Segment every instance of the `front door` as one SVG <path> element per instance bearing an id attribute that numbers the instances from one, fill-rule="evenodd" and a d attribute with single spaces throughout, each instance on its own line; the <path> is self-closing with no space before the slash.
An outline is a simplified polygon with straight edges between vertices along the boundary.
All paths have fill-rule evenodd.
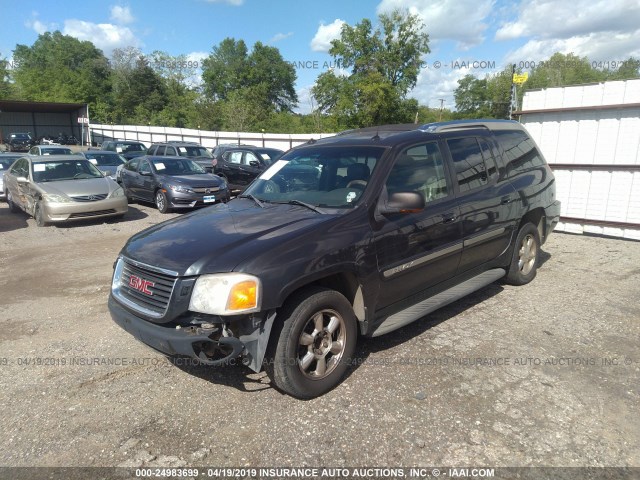
<path id="1" fill-rule="evenodd" d="M 437 142 L 428 142 L 407 148 L 398 155 L 385 183 L 387 195 L 399 192 L 420 192 L 425 200 L 425 208 L 421 212 L 386 216 L 381 226 L 374 224 L 374 239 L 378 262 L 380 287 L 376 311 L 389 306 L 395 301 L 412 296 L 455 275 L 462 249 L 461 230 L 459 213 L 449 175 L 440 147 Z"/>

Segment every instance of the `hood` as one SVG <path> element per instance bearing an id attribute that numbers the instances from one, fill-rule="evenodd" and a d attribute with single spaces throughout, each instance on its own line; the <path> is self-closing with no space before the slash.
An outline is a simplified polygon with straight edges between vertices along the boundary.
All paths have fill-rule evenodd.
<path id="1" fill-rule="evenodd" d="M 128 160 L 141 156 L 146 155 L 146 152 L 142 151 L 136 151 L 134 152 L 120 153 L 120 155 L 121 155 Z"/>
<path id="2" fill-rule="evenodd" d="M 221 179 L 217 175 L 209 174 L 184 175 L 178 176 L 166 175 L 158 174 L 158 179 L 164 184 L 182 185 L 190 187 L 196 187 L 219 186 L 221 183 Z"/>
<path id="3" fill-rule="evenodd" d="M 318 214 L 301 207 L 289 205 L 268 204 L 262 209 L 249 199 L 236 199 L 226 204 L 221 204 L 194 212 L 152 227 L 133 236 L 121 251 L 124 256 L 146 264 L 178 272 L 181 275 L 193 275 L 233 271 L 236 266 L 249 256 L 269 255 L 269 245 L 280 244 L 320 224 L 335 219 L 334 215 Z"/>
<path id="4" fill-rule="evenodd" d="M 39 188 L 46 193 L 53 194 L 62 194 L 72 197 L 77 196 L 108 194 L 118 187 L 113 180 L 106 178 L 94 178 L 90 179 L 83 179 L 56 181 L 38 183 Z"/>

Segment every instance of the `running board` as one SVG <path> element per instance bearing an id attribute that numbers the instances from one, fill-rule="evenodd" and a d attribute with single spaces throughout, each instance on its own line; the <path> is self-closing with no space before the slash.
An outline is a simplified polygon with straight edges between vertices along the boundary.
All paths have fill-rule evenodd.
<path id="1" fill-rule="evenodd" d="M 404 326 L 424 316 L 496 281 L 501 278 L 506 274 L 506 270 L 499 268 L 486 271 L 464 282 L 450 288 L 436 295 L 411 306 L 386 318 L 371 335 L 375 337 L 388 333 Z"/>

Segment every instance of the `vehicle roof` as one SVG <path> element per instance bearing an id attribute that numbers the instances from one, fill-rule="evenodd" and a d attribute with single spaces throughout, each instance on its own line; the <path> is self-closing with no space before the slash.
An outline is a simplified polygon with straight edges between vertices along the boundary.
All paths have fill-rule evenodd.
<path id="1" fill-rule="evenodd" d="M 338 145 L 342 144 L 359 145 L 378 145 L 384 147 L 392 147 L 401 142 L 419 139 L 429 134 L 477 129 L 496 130 L 522 130 L 522 125 L 515 121 L 490 119 L 471 119 L 469 120 L 459 120 L 422 124 L 396 124 L 376 126 L 343 131 L 335 135 L 303 144 L 304 146 L 317 145 Z"/>
<path id="2" fill-rule="evenodd" d="M 108 140 L 104 142 L 103 143 L 103 144 L 109 142 L 125 144 L 143 144 L 144 146 L 143 142 L 139 141 L 127 140 Z"/>
<path id="3" fill-rule="evenodd" d="M 163 145 L 182 146 L 195 146 L 204 148 L 202 145 L 196 142 L 180 141 L 169 141 L 165 142 L 155 142 L 151 145 Z"/>
<path id="4" fill-rule="evenodd" d="M 87 160 L 84 156 L 77 154 L 71 155 L 50 155 L 36 156 L 24 157 L 29 159 L 33 163 L 42 163 L 60 161 L 78 160 L 87 161 Z"/>
<path id="5" fill-rule="evenodd" d="M 266 147 L 256 146 L 246 145 L 243 145 L 239 146 L 235 146 L 227 149 L 230 150 L 247 150 L 251 151 L 258 150 L 273 150 L 282 152 L 284 151 L 275 147 Z"/>

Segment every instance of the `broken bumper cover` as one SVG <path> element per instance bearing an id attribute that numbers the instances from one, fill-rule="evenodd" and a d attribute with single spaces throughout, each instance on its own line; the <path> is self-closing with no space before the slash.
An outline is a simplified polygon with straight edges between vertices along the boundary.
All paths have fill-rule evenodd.
<path id="1" fill-rule="evenodd" d="M 110 295 L 108 305 L 113 320 L 121 327 L 143 343 L 165 354 L 172 356 L 185 356 L 193 358 L 205 365 L 218 366 L 228 364 L 231 360 L 240 356 L 245 351 L 245 344 L 236 337 L 221 337 L 216 340 L 210 338 L 213 332 L 206 332 L 201 329 L 182 328 L 178 329 L 155 324 L 138 317 L 123 308 Z M 212 347 L 229 353 L 224 357 L 213 360 L 207 357 L 204 353 L 207 347 Z"/>

